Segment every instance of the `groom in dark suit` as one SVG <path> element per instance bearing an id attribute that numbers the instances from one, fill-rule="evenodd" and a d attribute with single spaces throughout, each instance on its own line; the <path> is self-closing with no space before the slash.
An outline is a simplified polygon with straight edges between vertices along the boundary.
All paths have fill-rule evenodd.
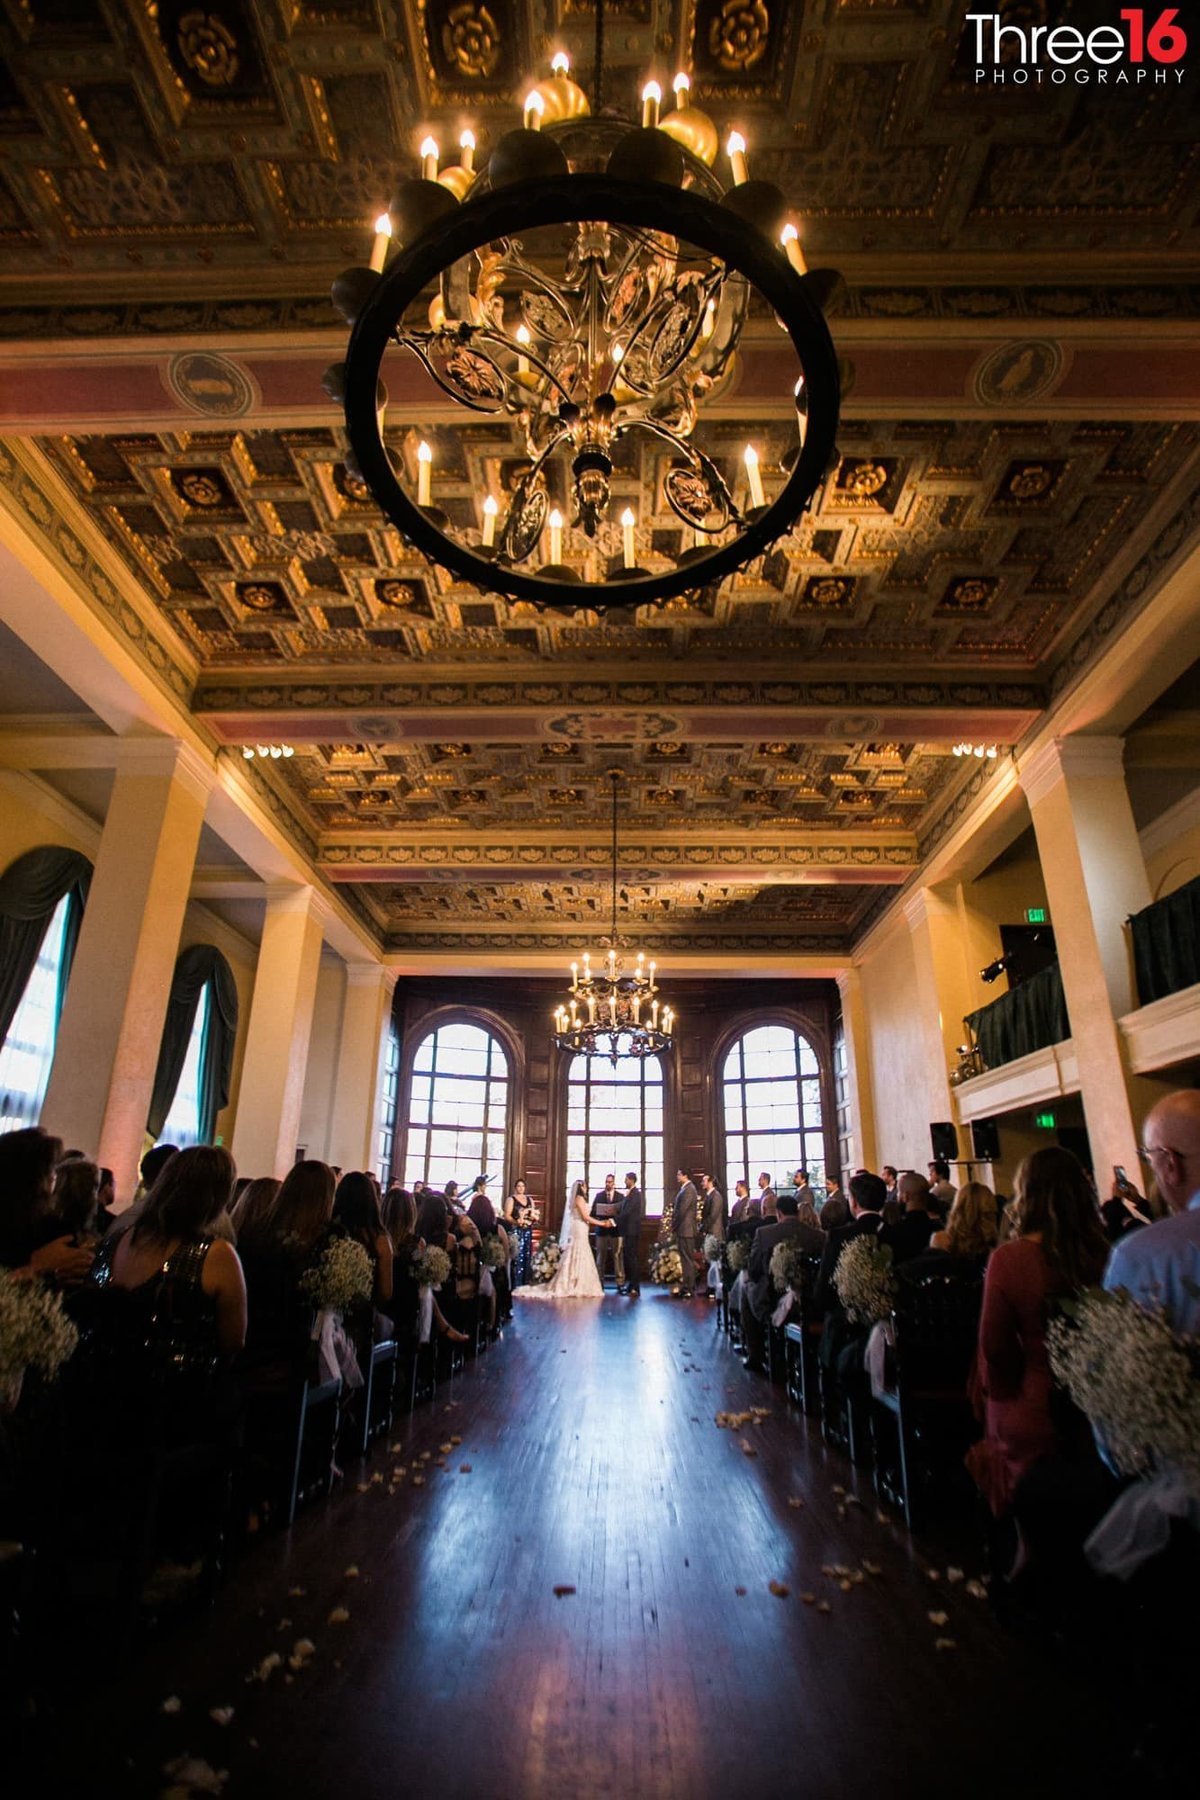
<path id="1" fill-rule="evenodd" d="M 640 1234 L 644 1211 L 644 1197 L 634 1172 L 628 1172 L 625 1177 L 625 1191 L 615 1218 L 616 1231 L 622 1247 L 625 1282 L 617 1291 L 634 1297 L 640 1296 Z"/>

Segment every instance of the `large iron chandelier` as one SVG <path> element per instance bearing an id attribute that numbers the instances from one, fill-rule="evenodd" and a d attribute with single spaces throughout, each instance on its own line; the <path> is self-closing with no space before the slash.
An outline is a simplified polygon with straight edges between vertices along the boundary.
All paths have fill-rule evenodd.
<path id="1" fill-rule="evenodd" d="M 778 187 L 749 177 L 745 139 L 734 130 L 725 141 L 729 185 L 714 172 L 720 147 L 712 120 L 690 104 L 688 76 L 675 77 L 673 109 L 663 114 L 660 85 L 645 84 L 640 125 L 600 110 L 605 12 L 597 0 L 597 64 L 590 99 L 571 77 L 565 55 L 525 96 L 523 126 L 504 135 L 478 169 L 474 133 L 462 132 L 459 163 L 443 169 L 436 139 L 421 144 L 421 175 L 401 181 L 377 226 L 369 265 L 348 269 L 334 282 L 333 301 L 352 328 L 345 361 L 326 371 L 325 390 L 345 406 L 350 475 L 364 483 L 408 545 L 459 580 L 517 602 L 600 611 L 704 593 L 766 551 L 802 515 L 834 457 L 840 393 L 837 360 L 822 310 L 839 279 L 832 270 L 807 270 L 795 222 Z M 428 443 L 386 441 L 385 362 L 394 347 L 416 358 L 439 389 L 471 413 L 514 422 L 525 457 L 506 495 L 478 494 L 438 502 L 436 454 Z M 706 402 L 725 389 L 754 292 L 774 315 L 796 351 L 794 433 L 770 495 L 755 445 L 728 453 L 697 428 Z M 637 514 L 645 449 L 661 451 L 654 480 L 683 528 L 667 552 Z"/>
<path id="2" fill-rule="evenodd" d="M 634 968 L 627 969 L 620 953 L 626 942 L 617 933 L 618 883 L 618 796 L 622 771 L 609 769 L 612 797 L 611 824 L 611 917 L 609 937 L 600 940 L 600 966 L 593 970 L 590 952 L 583 952 L 582 964 L 571 962 L 571 987 L 566 1004 L 560 1004 L 554 1014 L 554 1041 L 559 1049 L 572 1055 L 606 1055 L 615 1067 L 622 1058 L 639 1058 L 671 1049 L 676 1013 L 660 999 L 655 962 L 639 951 Z"/>

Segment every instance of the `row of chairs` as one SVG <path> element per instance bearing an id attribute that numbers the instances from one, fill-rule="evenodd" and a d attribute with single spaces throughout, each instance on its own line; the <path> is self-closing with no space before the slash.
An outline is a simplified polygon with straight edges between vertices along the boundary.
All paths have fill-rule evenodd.
<path id="1" fill-rule="evenodd" d="M 961 1460 L 979 1430 L 966 1392 L 977 1344 L 982 1283 L 934 1273 L 914 1282 L 902 1281 L 891 1320 L 884 1387 L 874 1392 L 862 1361 L 863 1340 L 844 1330 L 839 1334 L 813 1303 L 821 1259 L 814 1255 L 803 1259 L 802 1277 L 786 1324 L 767 1329 L 767 1375 L 805 1415 L 820 1421 L 823 1439 L 872 1474 L 878 1495 L 901 1510 L 910 1529 L 921 1523 L 930 1504 L 972 1494 Z M 740 1319 L 725 1290 L 717 1314 L 735 1349 L 741 1347 Z"/>

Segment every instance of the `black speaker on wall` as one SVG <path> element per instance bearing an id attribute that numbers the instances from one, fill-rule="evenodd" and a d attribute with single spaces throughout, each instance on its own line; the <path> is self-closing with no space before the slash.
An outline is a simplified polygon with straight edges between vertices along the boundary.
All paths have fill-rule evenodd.
<path id="1" fill-rule="evenodd" d="M 956 1128 L 952 1122 L 933 1122 L 930 1126 L 932 1157 L 937 1160 L 953 1161 L 958 1158 L 958 1142 Z"/>
<path id="2" fill-rule="evenodd" d="M 995 1119 L 980 1119 L 972 1122 L 971 1128 L 973 1147 L 973 1156 L 975 1160 L 993 1163 L 999 1159 L 1000 1151 L 998 1124 Z"/>

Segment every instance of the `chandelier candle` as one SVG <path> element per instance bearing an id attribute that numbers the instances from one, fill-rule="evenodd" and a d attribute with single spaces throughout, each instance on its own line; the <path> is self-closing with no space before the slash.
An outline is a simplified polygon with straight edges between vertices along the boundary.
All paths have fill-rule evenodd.
<path id="1" fill-rule="evenodd" d="M 757 453 L 752 445 L 747 445 L 744 452 L 744 459 L 748 480 L 752 507 L 757 510 L 765 505 L 765 496 L 760 473 Z"/>
<path id="2" fill-rule="evenodd" d="M 440 150 L 437 142 L 432 136 L 428 136 L 421 142 L 420 153 L 422 160 L 422 178 L 427 181 L 433 182 L 437 181 Z"/>
<path id="3" fill-rule="evenodd" d="M 499 509 L 499 504 L 493 495 L 488 494 L 483 501 L 483 512 L 482 545 L 486 548 L 494 548 L 496 520 Z"/>
<path id="4" fill-rule="evenodd" d="M 476 145 L 476 141 L 473 131 L 467 129 L 461 133 L 459 142 L 461 167 L 469 173 L 474 173 L 474 157 Z"/>
<path id="5" fill-rule="evenodd" d="M 562 561 L 563 535 L 563 520 L 561 512 L 556 508 L 551 511 L 549 516 L 550 544 L 550 562 L 554 565 L 560 565 Z"/>
<path id="6" fill-rule="evenodd" d="M 545 107 L 544 98 L 536 90 L 532 90 L 525 98 L 523 121 L 525 129 L 535 131 L 540 130 Z"/>
<path id="7" fill-rule="evenodd" d="M 392 233 L 392 226 L 389 213 L 383 212 L 375 219 L 374 236 L 368 267 L 375 273 L 383 272 Z"/>
<path id="8" fill-rule="evenodd" d="M 807 266 L 799 242 L 799 234 L 794 222 L 785 224 L 781 233 L 780 241 L 790 264 L 799 276 L 807 275 Z"/>
<path id="9" fill-rule="evenodd" d="M 633 569 L 636 565 L 635 532 L 636 519 L 633 510 L 627 507 L 621 515 L 623 564 L 626 569 Z"/>
<path id="10" fill-rule="evenodd" d="M 418 462 L 418 506 L 429 507 L 431 503 L 431 476 L 432 450 L 428 443 L 421 441 L 418 446 L 417 454 Z"/>
<path id="11" fill-rule="evenodd" d="M 515 333 L 517 343 L 525 348 L 529 346 L 532 338 L 528 327 L 522 323 L 518 327 Z M 519 352 L 517 362 L 517 371 L 518 377 L 527 377 L 530 373 L 529 358 L 525 355 Z"/>
<path id="12" fill-rule="evenodd" d="M 736 131 L 731 131 L 727 140 L 726 149 L 730 164 L 734 186 L 742 186 L 748 180 L 748 171 L 746 159 L 746 142 L 742 134 Z"/>
<path id="13" fill-rule="evenodd" d="M 659 121 L 659 113 L 662 97 L 661 86 L 655 81 L 649 81 L 642 90 L 642 123 L 643 129 L 657 128 Z"/>

